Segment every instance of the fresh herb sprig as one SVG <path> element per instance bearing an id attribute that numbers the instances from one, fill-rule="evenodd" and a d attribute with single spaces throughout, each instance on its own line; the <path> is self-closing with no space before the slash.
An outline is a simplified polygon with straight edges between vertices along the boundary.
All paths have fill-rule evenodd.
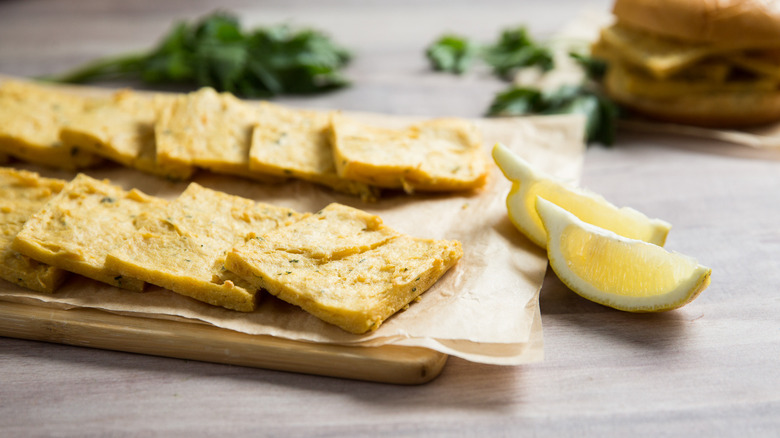
<path id="1" fill-rule="evenodd" d="M 64 74 L 42 78 L 50 81 L 76 83 L 110 79 L 139 79 L 150 84 L 181 83 L 196 87 L 210 86 L 220 91 L 227 91 L 243 97 L 265 97 L 282 94 L 305 94 L 321 92 L 345 86 L 349 83 L 340 70 L 350 62 L 351 54 L 321 32 L 311 29 L 295 30 L 288 26 L 281 25 L 244 32 L 235 16 L 226 12 L 216 12 L 202 18 L 196 23 L 178 22 L 156 47 L 148 52 L 127 54 L 96 60 Z"/>
<path id="2" fill-rule="evenodd" d="M 612 145 L 615 140 L 617 120 L 619 115 L 619 107 L 603 94 L 598 86 L 606 70 L 606 65 L 603 61 L 577 53 L 569 54 L 585 72 L 586 80 L 580 84 L 565 85 L 551 92 L 545 92 L 537 88 L 512 86 L 496 95 L 487 112 L 487 116 L 514 116 L 538 114 L 583 114 L 586 118 L 586 141 Z M 510 82 L 518 69 L 535 66 L 545 72 L 555 68 L 554 58 L 551 50 L 531 38 L 524 26 L 503 30 L 499 39 L 495 44 L 480 46 L 465 37 L 449 34 L 437 40 L 427 48 L 426 53 L 433 69 L 463 75 L 478 59 L 490 66 L 497 77 Z"/>
<path id="3" fill-rule="evenodd" d="M 620 108 L 603 93 L 596 84 L 602 79 L 607 66 L 603 61 L 580 54 L 572 53 L 570 55 L 586 72 L 586 80 L 580 84 L 564 85 L 551 92 L 544 92 L 535 88 L 514 86 L 496 95 L 487 112 L 488 116 L 514 116 L 536 114 L 583 114 L 586 118 L 586 141 L 591 142 L 599 142 L 608 146 L 614 144 Z"/>
<path id="4" fill-rule="evenodd" d="M 448 34 L 441 37 L 429 46 L 426 50 L 426 55 L 430 62 L 434 70 L 458 74 L 463 74 L 472 66 L 478 55 L 479 50 L 479 46 L 467 38 L 452 34 Z"/>
<path id="5" fill-rule="evenodd" d="M 573 52 L 568 55 L 577 62 L 584 71 L 587 78 L 592 81 L 597 82 L 601 82 L 607 70 L 607 64 L 604 60 L 574 52 Z"/>
<path id="6" fill-rule="evenodd" d="M 530 37 L 523 26 L 503 31 L 499 40 L 496 44 L 487 47 L 484 53 L 484 58 L 487 63 L 492 66 L 496 75 L 506 79 L 511 79 L 513 73 L 520 68 L 535 66 L 545 71 L 552 69 L 554 65 L 553 56 L 549 48 L 542 46 Z"/>
<path id="7" fill-rule="evenodd" d="M 586 141 L 591 142 L 599 142 L 605 145 L 613 145 L 615 138 L 618 108 L 614 103 L 599 92 L 586 84 L 563 86 L 552 92 L 546 93 L 536 88 L 520 87 L 512 87 L 496 95 L 487 112 L 488 116 L 515 116 L 537 114 L 543 115 L 558 114 L 583 114 L 586 118 Z"/>
<path id="8" fill-rule="evenodd" d="M 497 76 L 508 79 L 515 70 L 525 67 L 537 66 L 546 71 L 553 67 L 553 57 L 549 49 L 541 45 L 531 38 L 523 26 L 504 30 L 496 43 L 487 45 L 480 44 L 464 36 L 449 34 L 442 36 L 427 47 L 426 54 L 434 70 L 459 74 L 463 74 L 477 62 L 481 61 L 492 68 Z"/>

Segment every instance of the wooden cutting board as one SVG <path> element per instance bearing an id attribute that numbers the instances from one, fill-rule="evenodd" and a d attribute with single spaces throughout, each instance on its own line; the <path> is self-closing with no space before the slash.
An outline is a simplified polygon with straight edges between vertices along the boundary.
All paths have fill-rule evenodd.
<path id="1" fill-rule="evenodd" d="M 362 380 L 400 384 L 421 384 L 431 381 L 440 374 L 448 358 L 445 354 L 424 348 L 393 346 L 369 347 L 354 347 L 294 341 L 268 336 L 250 335 L 203 324 L 119 315 L 93 309 L 80 308 L 65 310 L 0 301 L 0 336 L 185 359 Z"/>

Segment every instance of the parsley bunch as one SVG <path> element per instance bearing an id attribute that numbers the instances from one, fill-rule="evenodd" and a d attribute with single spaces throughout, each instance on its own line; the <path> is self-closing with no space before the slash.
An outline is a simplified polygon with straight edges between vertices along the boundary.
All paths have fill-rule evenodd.
<path id="1" fill-rule="evenodd" d="M 610 145 L 614 143 L 619 113 L 618 106 L 604 95 L 595 84 L 603 76 L 606 66 L 603 62 L 577 54 L 570 54 L 585 70 L 588 80 L 582 84 L 570 85 L 565 85 L 551 92 L 544 92 L 534 88 L 524 87 L 512 87 L 496 95 L 487 112 L 490 116 L 513 116 L 533 114 L 581 114 L 586 116 L 586 139 L 590 142 L 599 142 L 605 145 Z"/>
<path id="2" fill-rule="evenodd" d="M 487 47 L 484 53 L 484 60 L 493 67 L 495 74 L 506 79 L 511 79 L 512 74 L 519 68 L 536 66 L 547 72 L 554 67 L 553 55 L 549 49 L 540 45 L 529 36 L 525 28 L 508 29 L 503 31 L 499 40 L 496 44 Z"/>
<path id="3" fill-rule="evenodd" d="M 349 63 L 351 55 L 347 50 L 337 45 L 321 32 L 309 29 L 297 31 L 283 25 L 243 32 L 236 17 L 227 12 L 215 12 L 194 23 L 178 22 L 156 47 L 149 52 L 123 55 L 93 61 L 68 73 L 42 78 L 51 81 L 77 83 L 103 79 L 139 79 L 148 83 L 181 83 L 197 87 L 209 86 L 221 91 L 227 91 L 242 97 L 265 97 L 282 94 L 308 94 L 334 89 L 349 84 L 340 71 Z"/>
<path id="4" fill-rule="evenodd" d="M 536 114 L 582 114 L 586 116 L 586 141 L 591 142 L 600 142 L 606 146 L 614 143 L 619 108 L 602 93 L 597 85 L 606 70 L 606 64 L 590 57 L 572 53 L 571 55 L 584 70 L 588 79 L 581 84 L 567 85 L 551 92 L 544 92 L 536 88 L 512 86 L 496 95 L 487 112 L 488 116 L 514 116 Z M 520 68 L 537 67 L 547 72 L 555 67 L 552 52 L 529 37 L 524 27 L 503 30 L 497 43 L 481 47 L 466 38 L 450 34 L 439 39 L 427 48 L 426 54 L 434 70 L 462 74 L 479 59 L 491 66 L 494 74 L 506 81 L 511 81 L 514 74 Z"/>
<path id="5" fill-rule="evenodd" d="M 586 116 L 586 139 L 590 142 L 600 142 L 605 145 L 610 145 L 614 143 L 618 110 L 616 105 L 598 92 L 585 85 L 565 85 L 550 93 L 546 93 L 534 88 L 524 87 L 512 87 L 496 95 L 488 110 L 488 115 L 495 116 L 513 116 L 535 114 L 547 115 L 554 114 L 581 114 Z"/>
<path id="6" fill-rule="evenodd" d="M 479 49 L 477 45 L 468 39 L 455 35 L 449 34 L 441 37 L 427 48 L 426 54 L 434 70 L 460 74 L 466 72 L 472 65 Z"/>
<path id="7" fill-rule="evenodd" d="M 452 34 L 444 35 L 426 48 L 426 54 L 434 70 L 459 74 L 463 74 L 479 59 L 491 67 L 496 75 L 507 79 L 517 69 L 536 65 L 546 71 L 553 67 L 553 58 L 550 51 L 536 43 L 528 34 L 524 26 L 511 29 L 504 30 L 496 43 L 488 45 L 481 45 L 467 38 Z"/>

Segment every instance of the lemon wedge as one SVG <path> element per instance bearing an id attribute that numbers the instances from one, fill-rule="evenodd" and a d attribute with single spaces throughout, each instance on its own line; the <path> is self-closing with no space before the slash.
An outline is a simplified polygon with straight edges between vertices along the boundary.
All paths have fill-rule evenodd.
<path id="1" fill-rule="evenodd" d="M 584 222 L 562 208 L 542 198 L 537 198 L 536 207 L 548 235 L 547 248 L 550 265 L 561 281 L 577 294 L 591 301 L 620 310 L 635 312 L 658 312 L 678 308 L 694 300 L 710 283 L 711 269 L 701 265 L 692 258 L 643 241 L 623 237 L 609 231 Z"/>
<path id="2" fill-rule="evenodd" d="M 546 233 L 535 207 L 536 198 L 539 196 L 562 207 L 584 221 L 609 230 L 626 237 L 641 240 L 663 246 L 671 226 L 667 222 L 657 219 L 651 219 L 636 210 L 627 207 L 619 208 L 605 200 L 602 196 L 577 187 L 573 187 L 533 167 L 502 144 L 498 143 L 494 147 L 492 153 L 494 160 L 504 174 L 513 184 L 506 201 L 509 218 L 516 228 L 536 244 L 544 249 L 547 241 Z"/>

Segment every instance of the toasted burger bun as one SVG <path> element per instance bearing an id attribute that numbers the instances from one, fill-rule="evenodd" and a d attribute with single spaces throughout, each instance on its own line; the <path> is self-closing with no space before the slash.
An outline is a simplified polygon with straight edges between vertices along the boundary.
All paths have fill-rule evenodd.
<path id="1" fill-rule="evenodd" d="M 633 94 L 626 90 L 623 82 L 615 75 L 607 73 L 604 84 L 606 93 L 620 105 L 642 115 L 658 120 L 666 122 L 714 128 L 742 128 L 767 124 L 780 121 L 780 91 L 770 92 L 751 91 L 713 92 L 702 94 L 681 95 L 671 98 L 655 98 Z"/>
<path id="2" fill-rule="evenodd" d="M 659 34 L 691 41 L 730 44 L 745 46 L 780 44 L 780 2 L 765 0 L 616 0 L 612 13 L 621 21 L 632 26 Z"/>
<path id="3" fill-rule="evenodd" d="M 642 58 L 636 59 L 638 52 L 647 57 L 649 52 L 642 52 L 630 44 L 624 44 L 620 50 L 610 44 L 596 43 L 594 49 L 601 47 L 610 66 L 604 81 L 605 92 L 615 101 L 639 114 L 663 121 L 707 127 L 736 128 L 760 125 L 780 121 L 780 81 L 773 79 L 775 67 L 780 71 L 780 61 L 768 64 L 772 74 L 760 74 L 753 70 L 754 80 L 741 75 L 725 80 L 722 87 L 713 79 L 702 88 L 702 79 L 691 79 L 691 71 L 708 71 L 705 62 L 709 59 L 726 62 L 739 72 L 735 59 L 756 56 L 759 50 L 774 56 L 780 56 L 780 2 L 761 0 L 615 0 L 613 11 L 619 25 L 638 32 L 631 35 L 638 46 L 645 41 L 660 38 L 647 47 L 665 47 L 667 41 L 680 45 L 680 54 L 691 54 L 703 48 L 701 59 L 668 74 L 659 69 L 652 69 L 653 64 L 642 64 Z M 662 90 L 671 82 L 690 81 L 691 85 L 680 92 L 651 94 L 650 89 Z M 650 81 L 647 90 L 641 90 L 636 79 Z M 599 56 L 598 50 L 594 50 L 594 56 Z"/>

